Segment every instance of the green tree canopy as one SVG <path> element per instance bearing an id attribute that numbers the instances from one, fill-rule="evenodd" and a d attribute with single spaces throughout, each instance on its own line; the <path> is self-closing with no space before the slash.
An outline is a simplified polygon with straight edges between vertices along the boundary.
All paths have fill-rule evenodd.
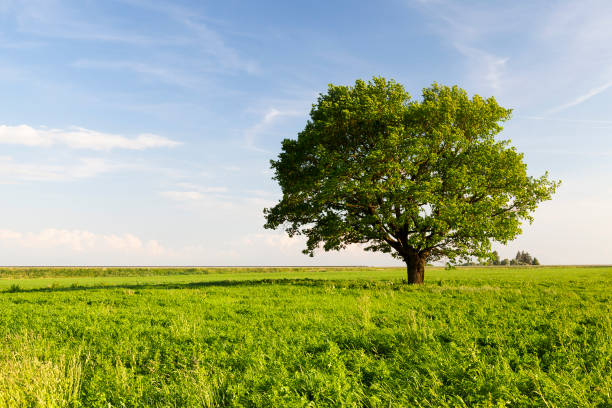
<path id="1" fill-rule="evenodd" d="M 283 198 L 273 207 L 265 210 L 266 228 L 283 227 L 290 236 L 303 235 L 307 238 L 305 253 L 311 255 L 321 246 L 326 250 L 339 250 L 350 244 L 365 244 L 367 250 L 391 253 L 406 262 L 409 283 L 423 283 L 425 263 L 443 258 L 454 261 L 472 256 L 491 257 L 491 241 L 505 243 L 520 234 L 522 221 L 532 221 L 531 214 L 541 201 L 550 199 L 558 183 L 549 180 L 547 174 L 538 178 L 528 177 L 523 157 L 507 141 L 494 138 L 502 129 L 501 123 L 510 118 L 511 110 L 499 106 L 494 98 L 469 97 L 463 89 L 435 84 L 423 90 L 421 101 L 413 100 L 403 86 L 392 80 L 374 78 L 369 83 L 359 80 L 352 86 L 329 85 L 328 92 L 319 96 L 310 113 L 310 119 L 297 139 L 285 139 L 277 160 L 270 161 Z"/>

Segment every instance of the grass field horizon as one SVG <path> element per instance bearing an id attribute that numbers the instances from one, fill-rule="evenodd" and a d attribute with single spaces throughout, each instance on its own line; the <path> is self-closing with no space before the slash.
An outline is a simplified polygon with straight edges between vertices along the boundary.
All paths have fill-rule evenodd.
<path id="1" fill-rule="evenodd" d="M 134 407 L 139 406 L 357 406 L 603 407 L 612 406 L 612 343 L 611 300 L 612 266 L 561 266 L 426 268 L 425 285 L 405 285 L 406 268 L 313 267 L 263 268 L 82 268 L 0 268 L 0 406 Z"/>

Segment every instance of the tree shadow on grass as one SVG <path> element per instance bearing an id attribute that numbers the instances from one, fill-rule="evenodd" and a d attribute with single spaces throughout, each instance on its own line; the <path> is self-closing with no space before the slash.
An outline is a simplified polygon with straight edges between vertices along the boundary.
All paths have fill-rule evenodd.
<path id="1" fill-rule="evenodd" d="M 89 290 L 102 290 L 117 289 L 140 290 L 155 289 L 153 290 L 172 289 L 197 289 L 211 287 L 246 287 L 279 285 L 288 286 L 311 287 L 321 287 L 345 289 L 362 289 L 385 288 L 398 290 L 413 285 L 406 285 L 404 280 L 383 281 L 353 280 L 337 280 L 302 278 L 285 278 L 281 279 L 232 280 L 226 280 L 180 283 L 146 283 L 124 284 L 108 285 L 104 284 L 90 285 L 81 285 L 73 284 L 69 286 L 57 286 L 53 285 L 45 287 L 33 288 L 21 288 L 15 285 L 11 286 L 0 293 L 34 293 L 57 292 L 65 292 Z"/>

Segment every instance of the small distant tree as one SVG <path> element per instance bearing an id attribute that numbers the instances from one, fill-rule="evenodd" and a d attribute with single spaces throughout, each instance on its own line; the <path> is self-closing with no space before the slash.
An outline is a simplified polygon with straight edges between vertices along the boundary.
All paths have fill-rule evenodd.
<path id="1" fill-rule="evenodd" d="M 493 265 L 500 265 L 500 260 L 499 255 L 497 251 L 493 251 L 492 262 Z"/>
<path id="2" fill-rule="evenodd" d="M 503 259 L 500 263 L 500 265 L 504 265 L 505 266 L 509 265 L 510 262 L 508 258 Z"/>
<path id="3" fill-rule="evenodd" d="M 516 264 L 520 265 L 522 262 L 522 251 L 518 251 L 516 255 L 515 256 L 514 261 L 515 259 L 515 264 Z"/>
<path id="4" fill-rule="evenodd" d="M 532 265 L 540 265 L 540 263 L 537 258 L 534 257 L 532 261 Z"/>
<path id="5" fill-rule="evenodd" d="M 525 251 L 518 251 L 515 257 L 516 264 L 521 265 L 531 265 L 533 261 L 533 259 L 529 253 Z"/>
<path id="6" fill-rule="evenodd" d="M 310 112 L 310 119 L 295 139 L 285 139 L 277 160 L 270 162 L 283 197 L 275 206 L 265 209 L 266 229 L 283 227 L 289 236 L 302 235 L 307 238 L 304 253 L 313 256 L 316 249 L 339 250 L 351 244 L 363 244 L 366 250 L 390 253 L 406 263 L 408 283 L 423 284 L 426 262 L 444 259 L 451 261 L 490 257 L 492 241 L 505 243 L 521 234 L 521 222 L 533 220 L 531 215 L 540 202 L 550 199 L 558 183 L 548 179 L 547 173 L 537 178 L 528 176 L 522 155 L 506 140 L 495 139 L 512 111 L 498 105 L 494 98 L 470 97 L 463 89 L 435 84 L 423 90 L 422 100 L 413 100 L 401 84 L 376 77 L 370 82 L 359 80 L 352 86 L 329 85 L 327 93 L 321 94 Z"/>
<path id="7" fill-rule="evenodd" d="M 509 264 L 512 265 L 517 265 L 517 263 L 516 259 L 511 259 Z"/>

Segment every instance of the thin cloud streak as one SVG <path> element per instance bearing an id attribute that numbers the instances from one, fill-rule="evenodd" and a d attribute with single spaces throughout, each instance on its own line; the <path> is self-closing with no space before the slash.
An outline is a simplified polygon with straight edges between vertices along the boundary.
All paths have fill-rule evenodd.
<path id="1" fill-rule="evenodd" d="M 551 109 L 546 112 L 548 114 L 556 113 L 561 111 L 578 105 L 605 91 L 612 86 L 612 80 L 596 88 L 592 89 L 586 93 L 579 96 L 570 102 L 556 107 Z"/>

